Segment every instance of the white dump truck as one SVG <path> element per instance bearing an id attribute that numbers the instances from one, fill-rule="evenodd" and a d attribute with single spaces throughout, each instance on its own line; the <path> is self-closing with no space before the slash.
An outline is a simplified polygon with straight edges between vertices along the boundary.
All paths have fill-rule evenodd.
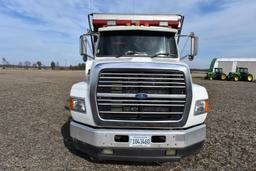
<path id="1" fill-rule="evenodd" d="M 127 14 L 95 14 L 88 14 L 89 26 L 88 32 L 80 37 L 80 52 L 86 65 L 84 80 L 72 86 L 70 94 L 70 109 L 71 113 L 70 126 L 70 135 L 72 139 L 72 143 L 76 149 L 86 153 L 92 158 L 99 160 L 148 161 L 167 161 L 180 158 L 200 149 L 206 137 L 206 128 L 205 121 L 208 110 L 208 95 L 205 88 L 192 83 L 192 79 L 189 67 L 181 59 L 178 48 L 179 41 L 181 34 L 184 17 L 179 15 Z M 187 37 L 190 43 L 190 50 L 186 56 L 192 60 L 197 53 L 198 38 L 191 32 Z"/>

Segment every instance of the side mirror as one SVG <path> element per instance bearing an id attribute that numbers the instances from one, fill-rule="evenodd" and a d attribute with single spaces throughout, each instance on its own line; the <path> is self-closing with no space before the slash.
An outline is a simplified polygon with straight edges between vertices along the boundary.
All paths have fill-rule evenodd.
<path id="1" fill-rule="evenodd" d="M 188 56 L 189 60 L 191 60 L 192 61 L 197 54 L 198 52 L 198 38 L 199 37 L 195 36 L 194 32 L 191 32 L 189 36 L 191 40 L 191 44 L 189 58 Z"/>
<path id="2" fill-rule="evenodd" d="M 83 59 L 86 63 L 87 59 L 87 40 L 86 35 L 81 35 L 80 38 L 80 55 L 83 56 Z"/>

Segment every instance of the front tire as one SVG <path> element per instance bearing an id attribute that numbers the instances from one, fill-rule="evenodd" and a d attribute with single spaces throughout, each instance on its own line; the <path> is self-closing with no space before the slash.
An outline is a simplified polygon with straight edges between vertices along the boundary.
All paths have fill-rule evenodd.
<path id="1" fill-rule="evenodd" d="M 226 74 L 222 73 L 221 76 L 221 80 L 226 80 L 227 77 Z"/>
<path id="2" fill-rule="evenodd" d="M 247 76 L 247 81 L 252 82 L 253 80 L 253 75 L 249 74 Z"/>
<path id="3" fill-rule="evenodd" d="M 234 75 L 233 78 L 234 81 L 239 81 L 239 77 L 236 75 Z"/>

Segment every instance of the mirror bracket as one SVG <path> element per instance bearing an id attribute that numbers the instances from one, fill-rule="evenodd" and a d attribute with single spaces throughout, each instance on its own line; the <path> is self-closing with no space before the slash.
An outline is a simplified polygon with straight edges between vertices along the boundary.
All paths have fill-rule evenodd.
<path id="1" fill-rule="evenodd" d="M 192 55 L 186 55 L 182 57 L 180 57 L 180 60 L 182 60 L 186 58 L 188 58 L 191 62 L 194 58 L 194 56 Z"/>
<path id="2" fill-rule="evenodd" d="M 83 61 L 86 62 L 87 62 L 88 56 L 87 55 L 83 55 Z"/>
<path id="3" fill-rule="evenodd" d="M 188 58 L 191 62 L 194 58 L 194 56 L 192 55 L 188 55 Z"/>

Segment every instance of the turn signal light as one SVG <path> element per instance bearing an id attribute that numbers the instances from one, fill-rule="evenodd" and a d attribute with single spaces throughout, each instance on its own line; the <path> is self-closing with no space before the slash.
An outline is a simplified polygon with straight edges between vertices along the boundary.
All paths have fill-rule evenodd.
<path id="1" fill-rule="evenodd" d="M 209 99 L 205 100 L 205 112 L 208 112 L 209 108 L 208 107 L 209 103 L 208 105 L 209 101 L 208 100 Z"/>
<path id="2" fill-rule="evenodd" d="M 74 105 L 73 98 L 70 97 L 69 100 L 69 109 L 72 110 L 74 109 Z"/>

